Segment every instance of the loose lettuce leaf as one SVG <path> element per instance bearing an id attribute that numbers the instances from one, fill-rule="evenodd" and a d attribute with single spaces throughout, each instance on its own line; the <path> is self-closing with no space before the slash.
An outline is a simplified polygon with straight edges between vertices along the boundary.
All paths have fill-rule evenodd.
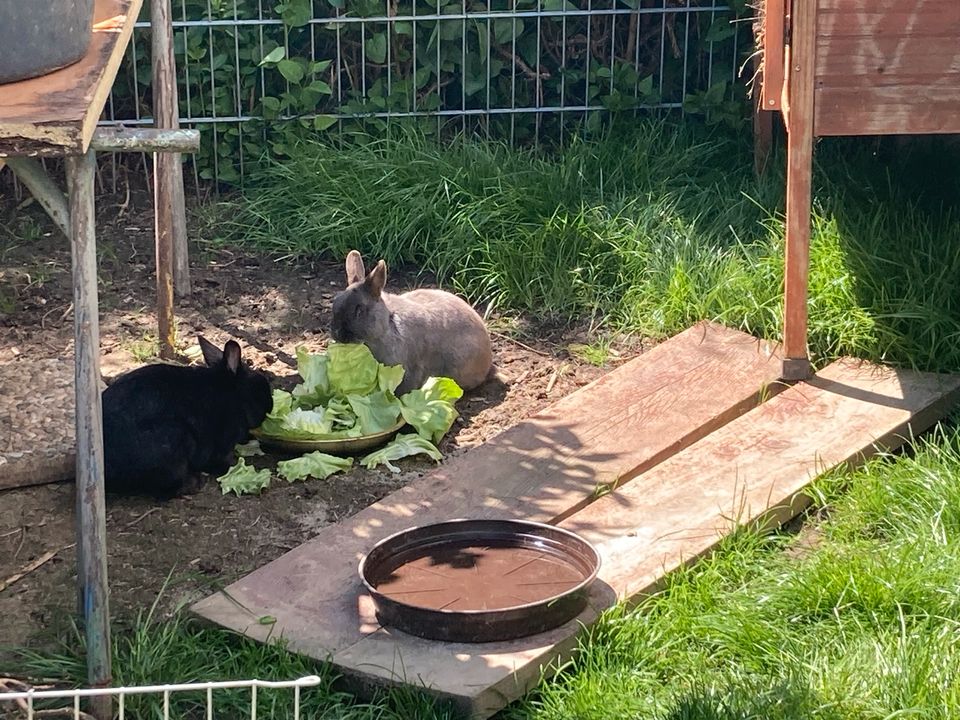
<path id="1" fill-rule="evenodd" d="M 326 354 L 311 354 L 302 346 L 297 346 L 296 351 L 298 372 L 304 381 L 297 385 L 291 393 L 301 407 L 311 407 L 321 404 L 331 396 L 329 373 L 330 357 Z"/>
<path id="2" fill-rule="evenodd" d="M 381 391 L 388 392 L 393 394 L 402 381 L 404 376 L 404 370 L 402 365 L 389 366 L 380 364 L 378 374 L 378 384 Z"/>
<path id="3" fill-rule="evenodd" d="M 281 419 L 289 413 L 293 407 L 293 397 L 290 392 L 279 389 L 273 389 L 272 394 L 273 406 L 271 411 L 268 416 L 269 417 Z"/>
<path id="4" fill-rule="evenodd" d="M 332 421 L 327 418 L 323 408 L 319 407 L 312 410 L 305 410 L 301 408 L 295 408 L 284 418 L 282 426 L 283 430 L 291 430 L 321 436 L 330 434 L 333 430 Z"/>
<path id="5" fill-rule="evenodd" d="M 452 378 L 446 377 L 429 377 L 421 388 L 423 390 L 428 400 L 439 400 L 453 404 L 463 396 L 463 389 Z"/>
<path id="6" fill-rule="evenodd" d="M 247 465 L 244 457 L 239 457 L 237 463 L 233 466 L 223 475 L 217 478 L 223 495 L 233 491 L 236 495 L 247 494 L 259 494 L 261 490 L 269 485 L 271 481 L 271 472 L 267 469 L 257 470 L 252 466 Z"/>
<path id="7" fill-rule="evenodd" d="M 332 421 L 335 429 L 343 429 L 352 428 L 357 422 L 357 417 L 353 410 L 349 401 L 345 398 L 336 398 L 330 400 L 325 407 L 326 417 Z"/>
<path id="8" fill-rule="evenodd" d="M 347 399 L 353 411 L 359 420 L 359 424 L 363 434 L 373 434 L 393 427 L 399 419 L 401 411 L 401 405 L 391 392 L 378 391 L 365 396 L 349 395 Z"/>
<path id="9" fill-rule="evenodd" d="M 293 459 L 277 462 L 278 474 L 288 482 L 292 482 L 310 477 L 325 479 L 334 473 L 347 470 L 353 465 L 353 458 L 342 458 L 316 451 Z"/>
<path id="10" fill-rule="evenodd" d="M 258 441 L 254 439 L 244 444 L 239 444 L 235 446 L 235 450 L 240 457 L 262 456 L 266 454 L 261 449 Z"/>
<path id="11" fill-rule="evenodd" d="M 362 344 L 352 344 L 331 343 L 328 347 L 326 356 L 329 360 L 327 370 L 329 382 L 330 394 L 342 396 L 356 395 L 365 396 L 378 388 L 378 377 L 380 366 L 368 348 Z"/>
<path id="12" fill-rule="evenodd" d="M 401 469 L 393 465 L 391 461 L 420 454 L 425 454 L 437 461 L 441 460 L 442 456 L 438 449 L 427 440 L 415 434 L 403 434 L 396 437 L 393 441 L 382 448 L 363 457 L 359 462 L 370 470 L 380 464 L 385 465 L 392 473 L 399 473 Z"/>
<path id="13" fill-rule="evenodd" d="M 448 431 L 459 415 L 453 403 L 462 396 L 463 391 L 454 380 L 447 378 L 429 378 L 422 388 L 410 391 L 400 398 L 401 412 L 405 421 L 417 430 L 418 435 L 437 444 Z"/>

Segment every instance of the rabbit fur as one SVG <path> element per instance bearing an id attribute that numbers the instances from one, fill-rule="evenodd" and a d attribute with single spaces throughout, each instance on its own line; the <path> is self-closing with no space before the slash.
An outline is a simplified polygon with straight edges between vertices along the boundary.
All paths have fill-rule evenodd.
<path id="1" fill-rule="evenodd" d="M 397 396 L 420 387 L 430 377 L 452 377 L 464 391 L 475 388 L 494 374 L 490 337 L 483 320 L 469 304 L 454 294 L 437 289 L 418 289 L 400 294 L 385 292 L 386 264 L 382 259 L 366 274 L 361 254 L 353 249 L 347 256 L 345 266 L 348 286 L 334 297 L 331 327 L 331 336 L 338 343 L 364 343 L 380 363 L 387 365 L 402 365 L 405 371 L 403 379 L 396 391 Z"/>
<path id="2" fill-rule="evenodd" d="M 204 338 L 198 337 L 206 366 L 188 367 L 159 363 L 138 368 L 117 378 L 102 394 L 105 487 L 108 492 L 152 496 L 161 499 L 198 491 L 202 483 L 199 473 L 221 476 L 235 461 L 234 447 L 249 440 L 249 430 L 259 426 L 272 409 L 273 401 L 268 378 L 242 363 L 240 346 L 233 340 L 228 341 L 222 351 Z"/>

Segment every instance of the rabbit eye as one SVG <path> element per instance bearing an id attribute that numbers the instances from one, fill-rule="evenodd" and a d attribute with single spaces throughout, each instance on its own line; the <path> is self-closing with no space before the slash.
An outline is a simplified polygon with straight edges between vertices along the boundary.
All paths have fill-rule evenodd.
<path id="1" fill-rule="evenodd" d="M 355 316 L 359 318 L 363 316 L 364 312 L 364 306 L 358 304 L 355 308 Z"/>

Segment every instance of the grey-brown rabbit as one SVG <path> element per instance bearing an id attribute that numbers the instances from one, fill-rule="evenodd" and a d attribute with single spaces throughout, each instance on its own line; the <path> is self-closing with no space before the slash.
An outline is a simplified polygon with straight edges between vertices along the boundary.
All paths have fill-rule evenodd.
<path id="1" fill-rule="evenodd" d="M 419 289 L 400 294 L 385 292 L 386 266 L 382 258 L 367 275 L 360 253 L 352 249 L 346 259 L 347 288 L 334 297 L 331 330 L 333 340 L 343 343 L 364 343 L 381 364 L 404 366 L 404 379 L 396 391 L 397 396 L 419 387 L 431 376 L 453 378 L 465 391 L 477 387 L 493 374 L 491 341 L 483 320 L 467 302 L 453 294 L 437 289 Z"/>

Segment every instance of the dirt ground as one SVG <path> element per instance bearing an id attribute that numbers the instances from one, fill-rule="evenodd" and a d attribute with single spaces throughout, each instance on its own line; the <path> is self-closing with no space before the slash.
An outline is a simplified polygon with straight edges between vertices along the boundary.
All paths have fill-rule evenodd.
<path id="1" fill-rule="evenodd" d="M 115 625 L 126 622 L 154 601 L 169 573 L 172 579 L 159 604 L 161 614 L 207 595 L 309 539 L 319 528 L 348 516 L 432 469 L 431 460 L 401 460 L 402 474 L 357 468 L 329 479 L 288 484 L 276 479 L 260 496 L 225 496 L 211 479 L 199 494 L 159 504 L 149 499 L 107 497 L 110 599 Z M 344 282 L 341 262 L 290 262 L 202 244 L 191 246 L 193 295 L 178 302 L 178 332 L 183 347 L 195 344 L 198 331 L 217 344 L 236 337 L 253 366 L 270 373 L 275 385 L 290 385 L 297 381 L 294 353 L 298 343 L 316 351 L 326 344 L 331 298 Z M 0 646 L 43 646 L 69 619 L 75 605 L 74 486 L 68 482 L 0 492 L 0 582 L 29 570 L 0 591 Z M 462 416 L 439 447 L 447 459 L 482 442 L 592 380 L 638 352 L 640 347 L 614 344 L 603 366 L 593 365 L 570 351 L 570 344 L 591 342 L 584 328 L 554 328 L 523 318 L 491 317 L 496 362 L 507 382 L 492 382 L 467 395 L 457 404 Z M 0 362 L 20 363 L 27 379 L 32 361 L 50 358 L 72 359 L 73 319 L 69 245 L 34 206 L 19 209 L 0 189 Z M 102 371 L 106 379 L 148 361 L 155 344 L 155 291 L 152 217 L 148 195 L 128 198 L 99 197 L 98 247 L 100 278 Z M 391 271 L 389 285 L 394 291 L 412 286 L 412 275 Z M 49 555 L 50 559 L 30 571 L 31 565 Z"/>

